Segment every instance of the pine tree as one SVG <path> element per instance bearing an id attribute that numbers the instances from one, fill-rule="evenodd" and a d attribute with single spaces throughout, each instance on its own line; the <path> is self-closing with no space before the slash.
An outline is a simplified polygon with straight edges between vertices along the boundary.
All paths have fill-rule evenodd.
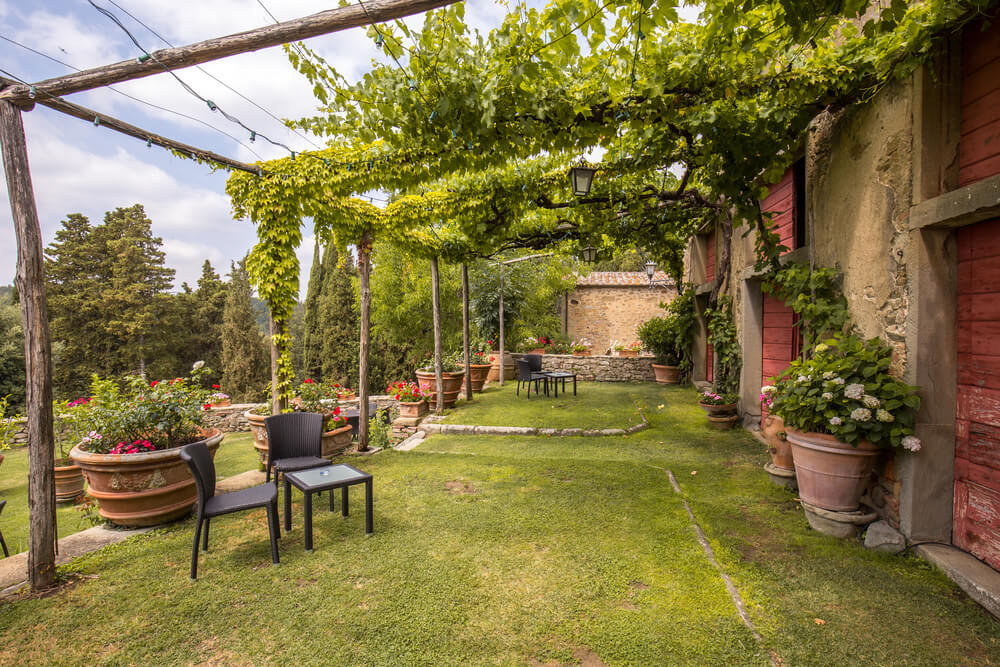
<path id="1" fill-rule="evenodd" d="M 322 377 L 325 381 L 349 386 L 356 389 L 359 363 L 359 312 L 355 287 L 356 271 L 350 254 L 342 260 L 332 243 L 326 247 L 323 258 L 323 281 L 319 305 L 319 335 L 322 341 Z"/>
<path id="2" fill-rule="evenodd" d="M 314 250 L 305 303 L 304 324 L 302 336 L 302 349 L 301 372 L 302 378 L 319 378 L 322 374 L 322 358 L 323 338 L 320 328 L 320 301 L 324 275 L 324 265 L 320 258 L 320 242 L 317 236 Z"/>
<path id="3" fill-rule="evenodd" d="M 239 263 L 232 263 L 229 283 L 225 298 L 221 336 L 222 347 L 221 354 L 222 388 L 235 401 L 257 400 L 266 384 L 269 370 L 269 352 L 267 344 L 257 325 L 252 305 L 252 291 L 244 260 Z"/>

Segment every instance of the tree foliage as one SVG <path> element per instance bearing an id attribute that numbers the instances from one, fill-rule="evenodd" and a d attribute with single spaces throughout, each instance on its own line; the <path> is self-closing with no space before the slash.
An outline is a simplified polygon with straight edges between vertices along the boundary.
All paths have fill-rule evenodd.
<path id="1" fill-rule="evenodd" d="M 269 363 L 269 354 L 266 343 L 256 323 L 251 303 L 252 291 L 244 261 L 231 263 L 230 280 L 225 299 L 221 332 L 221 355 L 222 387 L 236 401 L 258 400 L 263 389 L 266 385 Z"/>

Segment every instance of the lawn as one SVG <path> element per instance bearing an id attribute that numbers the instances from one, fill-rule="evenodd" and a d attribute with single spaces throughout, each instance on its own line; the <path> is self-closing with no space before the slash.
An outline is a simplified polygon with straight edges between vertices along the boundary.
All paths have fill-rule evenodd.
<path id="1" fill-rule="evenodd" d="M 981 664 L 1000 660 L 1000 626 L 947 580 L 916 558 L 884 556 L 810 531 L 793 494 L 771 485 L 761 469 L 764 448 L 746 434 L 709 431 L 691 390 L 617 385 L 606 395 L 626 419 L 636 399 L 649 406 L 650 429 L 625 438 L 432 436 L 414 450 L 348 460 L 375 477 L 375 536 L 364 538 L 363 490 L 351 488 L 352 515 L 346 521 L 316 504 L 316 551 L 303 552 L 300 503 L 295 506 L 295 528 L 281 539 L 281 566 L 270 566 L 264 513 L 257 511 L 212 522 L 212 551 L 202 556 L 198 582 L 186 578 L 193 525 L 190 519 L 79 559 L 61 570 L 79 579 L 54 597 L 6 602 L 0 617 L 0 663 L 97 663 L 554 664 L 770 664 L 772 652 L 785 664 Z M 760 646 L 740 620 L 722 582 L 697 541 L 681 499 L 670 487 L 665 469 L 673 470 L 722 567 L 733 577 L 764 640 Z M 504 391 L 477 396 L 477 403 L 452 412 L 455 421 L 470 424 L 473 408 L 508 414 L 507 424 L 531 425 L 541 409 Z"/>
<path id="2" fill-rule="evenodd" d="M 26 446 L 4 451 L 5 458 L 0 468 L 0 498 L 8 501 L 0 517 L 0 527 L 11 554 L 25 551 L 28 546 L 28 502 L 27 497 L 28 475 L 28 451 Z M 256 468 L 257 460 L 250 433 L 232 433 L 225 436 L 215 457 L 218 477 L 226 477 Z M 73 504 L 57 504 L 57 521 L 59 536 L 64 537 L 90 527 L 90 523 Z"/>

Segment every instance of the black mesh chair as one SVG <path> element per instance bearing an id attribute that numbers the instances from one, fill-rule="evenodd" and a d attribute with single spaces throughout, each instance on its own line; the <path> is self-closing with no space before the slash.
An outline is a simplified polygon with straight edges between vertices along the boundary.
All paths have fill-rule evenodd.
<path id="1" fill-rule="evenodd" d="M 318 413 L 294 412 L 268 417 L 265 421 L 269 444 L 266 468 L 266 480 L 269 481 L 273 470 L 275 489 L 278 484 L 278 473 L 292 472 L 330 465 L 330 461 L 322 457 L 322 433 L 324 417 Z M 286 481 L 284 485 L 284 493 L 285 531 L 291 530 L 291 485 Z"/>
<path id="2" fill-rule="evenodd" d="M 531 388 L 532 383 L 534 383 L 536 395 L 538 392 L 538 383 L 541 381 L 545 383 L 545 389 L 546 395 L 548 390 L 548 376 L 530 370 L 530 361 L 524 358 L 515 360 L 518 368 L 518 381 L 516 393 L 519 397 L 520 388 L 522 384 L 527 384 L 527 395 L 530 400 Z"/>
<path id="3" fill-rule="evenodd" d="M 538 373 L 542 373 L 542 366 L 543 356 L 538 354 L 526 354 L 522 357 L 528 360 L 530 369 L 533 372 Z"/>
<path id="4" fill-rule="evenodd" d="M 277 565 L 279 561 L 277 542 L 280 532 L 277 510 L 277 487 L 268 483 L 219 495 L 215 494 L 216 475 L 214 462 L 206 444 L 202 441 L 182 447 L 180 457 L 188 464 L 196 483 L 198 494 L 197 525 L 194 538 L 190 576 L 192 580 L 196 580 L 197 572 L 199 541 L 203 542 L 202 547 L 207 553 L 208 547 L 210 519 L 216 516 L 256 508 L 265 508 L 267 513 L 272 562 Z M 204 530 L 202 539 L 202 526 Z"/>
<path id="5" fill-rule="evenodd" d="M 0 532 L 0 548 L 1 546 L 5 558 L 9 557 L 9 553 L 8 548 L 4 540 L 3 535 L 1 530 Z M 0 514 L 1 514 L 6 504 L 7 500 L 0 500 Z"/>

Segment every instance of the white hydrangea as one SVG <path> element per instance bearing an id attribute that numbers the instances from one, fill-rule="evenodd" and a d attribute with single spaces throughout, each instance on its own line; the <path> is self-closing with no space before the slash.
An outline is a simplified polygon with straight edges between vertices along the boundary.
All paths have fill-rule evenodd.
<path id="1" fill-rule="evenodd" d="M 862 400 L 866 407 L 873 409 L 879 408 L 881 404 L 879 400 L 875 397 L 868 394 L 864 395 Z"/>
<path id="2" fill-rule="evenodd" d="M 921 447 L 921 443 L 920 439 L 912 435 L 908 435 L 903 438 L 901 443 L 902 447 L 910 451 L 918 451 Z"/>
<path id="3" fill-rule="evenodd" d="M 831 392 L 824 392 L 821 396 L 822 396 L 822 398 L 828 401 L 833 400 L 834 396 Z"/>
<path id="4" fill-rule="evenodd" d="M 838 426 L 842 425 L 843 422 L 841 418 L 837 416 L 833 416 L 835 417 L 830 418 L 829 423 L 834 426 Z"/>
<path id="5" fill-rule="evenodd" d="M 876 413 L 876 419 L 881 422 L 889 423 L 894 421 L 894 416 L 885 409 L 879 409 Z"/>
<path id="6" fill-rule="evenodd" d="M 797 383 L 800 383 L 807 382 L 809 378 L 804 375 L 799 375 L 796 380 Z"/>
<path id="7" fill-rule="evenodd" d="M 827 371 L 823 373 L 823 378 L 827 380 L 830 380 L 835 377 L 835 373 L 832 371 Z"/>
<path id="8" fill-rule="evenodd" d="M 193 370 L 198 370 L 202 368 L 205 364 L 204 360 L 200 360 L 195 362 L 192 366 Z"/>
<path id="9" fill-rule="evenodd" d="M 855 383 L 847 385 L 844 391 L 845 394 L 848 398 L 856 400 L 861 400 L 864 395 L 864 385 Z"/>
<path id="10" fill-rule="evenodd" d="M 834 377 L 831 381 L 832 383 L 837 385 L 841 385 L 845 384 L 845 380 L 843 378 L 839 377 Z"/>
<path id="11" fill-rule="evenodd" d="M 855 421 L 866 422 L 871 420 L 872 414 L 870 409 L 864 408 L 855 408 L 851 413 L 850 418 Z"/>

